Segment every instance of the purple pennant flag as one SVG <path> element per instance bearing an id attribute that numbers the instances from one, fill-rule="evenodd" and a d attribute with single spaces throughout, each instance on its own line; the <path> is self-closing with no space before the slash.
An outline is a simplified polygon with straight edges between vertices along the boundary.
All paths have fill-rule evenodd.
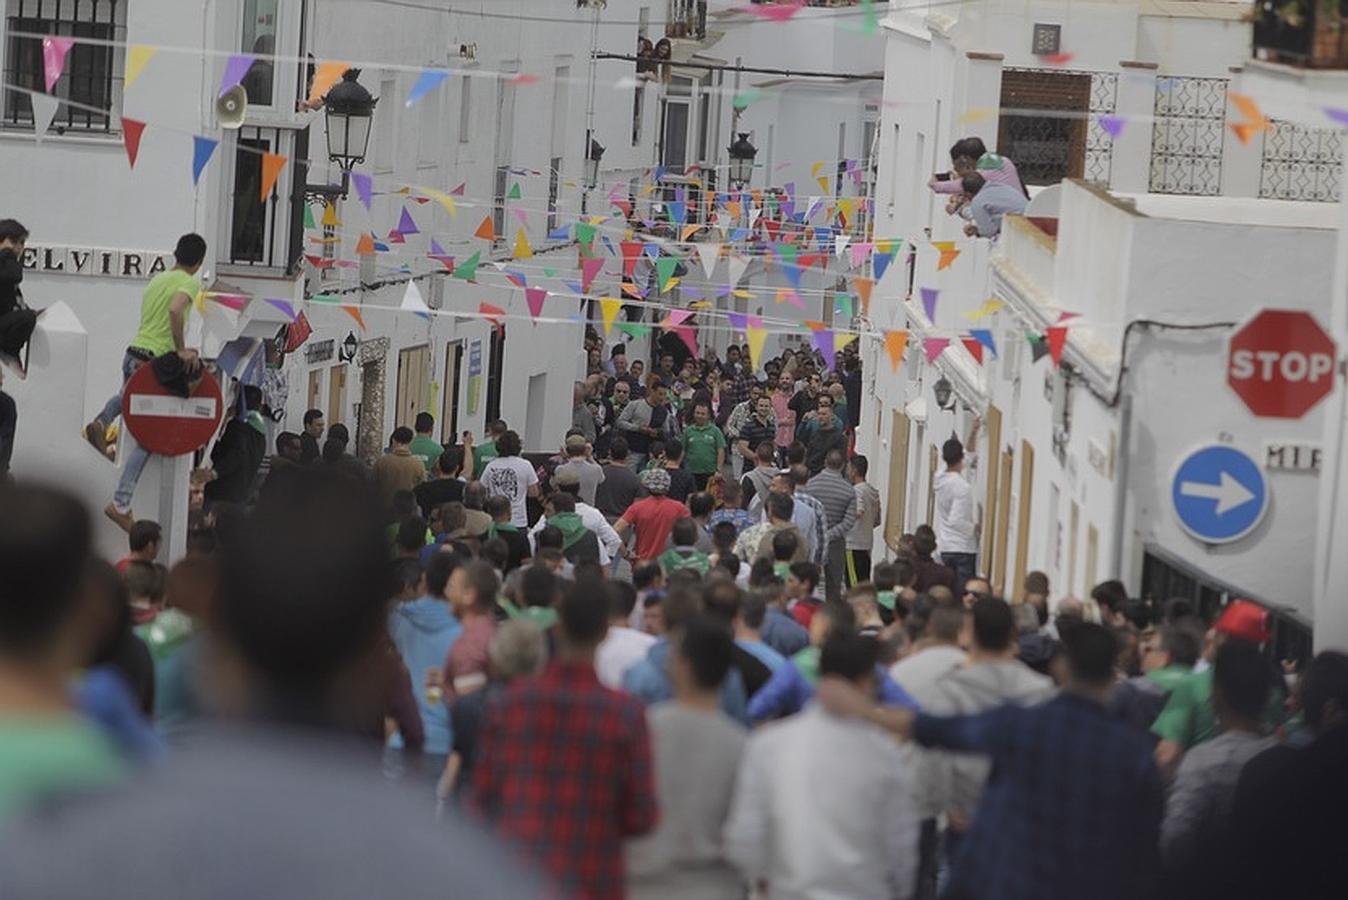
<path id="1" fill-rule="evenodd" d="M 397 230 L 401 235 L 418 234 L 419 230 L 407 209 L 404 207 L 402 211 L 399 224 Z"/>
<path id="2" fill-rule="evenodd" d="M 219 89 L 219 96 L 223 96 L 227 92 L 240 84 L 254 63 L 255 59 L 251 54 L 237 54 L 230 57 L 226 65 Z"/>
<path id="3" fill-rule="evenodd" d="M 296 318 L 296 314 L 292 305 L 289 301 L 282 299 L 274 299 L 266 298 L 265 302 L 279 310 L 293 322 Z"/>
<path id="4" fill-rule="evenodd" d="M 1348 109 L 1329 107 L 1324 107 L 1323 110 L 1330 120 L 1340 127 L 1348 127 Z"/>
<path id="5" fill-rule="evenodd" d="M 358 172 L 352 172 L 350 176 L 351 181 L 355 188 L 358 198 L 367 211 L 371 210 L 372 187 L 372 179 L 370 175 Z"/>
<path id="6" fill-rule="evenodd" d="M 438 241 L 432 237 L 430 241 L 430 256 L 434 257 L 437 256 L 443 256 L 447 255 L 445 251 L 441 245 L 439 245 Z"/>
<path id="7" fill-rule="evenodd" d="M 1109 136 L 1111 140 L 1117 140 L 1123 129 L 1125 122 L 1123 117 L 1116 115 L 1102 115 L 1098 117 L 1098 122 L 1100 126 Z"/>
<path id="8" fill-rule="evenodd" d="M 836 361 L 836 352 L 834 332 L 826 328 L 812 333 L 812 343 L 822 356 L 825 363 L 826 371 L 833 371 Z"/>
<path id="9" fill-rule="evenodd" d="M 747 324 L 747 320 L 746 315 L 733 312 L 730 312 L 726 315 L 734 330 L 741 332 L 745 331 Z"/>
<path id="10" fill-rule="evenodd" d="M 934 324 L 935 320 L 936 309 L 939 292 L 937 289 L 925 288 L 921 288 L 920 292 L 924 310 L 929 321 Z"/>

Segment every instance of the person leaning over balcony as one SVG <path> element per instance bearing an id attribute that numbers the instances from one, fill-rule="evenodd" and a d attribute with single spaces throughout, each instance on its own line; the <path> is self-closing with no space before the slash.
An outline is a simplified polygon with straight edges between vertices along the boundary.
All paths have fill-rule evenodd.
<path id="1" fill-rule="evenodd" d="M 1027 204 L 1025 196 L 1008 185 L 990 183 L 980 174 L 976 172 L 965 176 L 961 182 L 964 194 L 968 198 L 966 203 L 967 217 L 972 221 L 963 229 L 966 235 L 972 237 L 995 237 L 1000 234 L 1004 214 L 1023 214 Z"/>
<path id="2" fill-rule="evenodd" d="M 1024 184 L 1011 158 L 988 151 L 982 139 L 975 137 L 967 137 L 956 142 L 950 149 L 951 160 L 955 167 L 951 177 L 943 180 L 934 175 L 928 182 L 933 192 L 941 194 L 957 194 L 962 191 L 961 178 L 968 173 L 960 162 L 962 157 L 967 157 L 973 164 L 974 169 L 982 175 L 988 183 L 1006 185 L 1028 197 Z"/>

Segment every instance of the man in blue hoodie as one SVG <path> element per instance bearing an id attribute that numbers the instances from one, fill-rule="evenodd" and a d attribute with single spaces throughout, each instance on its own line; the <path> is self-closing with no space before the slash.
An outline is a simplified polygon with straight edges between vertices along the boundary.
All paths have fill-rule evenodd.
<path id="1" fill-rule="evenodd" d="M 425 595 L 398 605 L 390 612 L 388 628 L 390 636 L 410 673 L 425 731 L 425 740 L 422 763 L 424 775 L 435 780 L 444 769 L 452 741 L 448 709 L 442 699 L 441 670 L 451 647 L 462 630 L 449 605 L 446 588 L 453 570 L 463 562 L 456 553 L 443 550 L 432 555 L 424 574 Z M 399 584 L 406 584 L 419 566 L 415 560 L 402 560 L 397 563 Z"/>

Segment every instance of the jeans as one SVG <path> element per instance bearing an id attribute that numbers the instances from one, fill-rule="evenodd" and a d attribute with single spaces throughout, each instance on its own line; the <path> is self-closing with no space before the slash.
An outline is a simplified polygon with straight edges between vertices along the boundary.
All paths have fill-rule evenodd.
<path id="1" fill-rule="evenodd" d="M 114 494 L 113 505 L 119 513 L 129 513 L 133 494 L 151 454 L 140 446 L 128 429 L 124 429 L 123 439 L 127 454 L 124 467 Z M 121 413 L 122 397 L 120 391 L 106 403 L 98 418 L 99 422 L 106 426 L 111 425 Z M 124 357 L 122 366 L 123 388 L 134 372 L 143 362 L 128 352 Z"/>
<path id="2" fill-rule="evenodd" d="M 962 595 L 965 582 L 976 577 L 977 573 L 977 553 L 961 553 L 941 552 L 941 562 L 955 572 L 957 591 L 957 596 Z"/>
<path id="3" fill-rule="evenodd" d="M 645 453 L 629 452 L 628 463 L 633 472 L 640 474 L 649 454 Z"/>

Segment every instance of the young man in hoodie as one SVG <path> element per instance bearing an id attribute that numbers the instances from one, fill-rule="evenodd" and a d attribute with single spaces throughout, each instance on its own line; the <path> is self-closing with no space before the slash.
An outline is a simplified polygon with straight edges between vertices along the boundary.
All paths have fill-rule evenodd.
<path id="1" fill-rule="evenodd" d="M 694 519 L 686 517 L 675 522 L 671 534 L 671 547 L 658 558 L 667 578 L 675 571 L 682 569 L 692 570 L 704 578 L 710 569 L 709 556 L 696 547 L 700 529 Z"/>
<path id="2" fill-rule="evenodd" d="M 449 711 L 443 700 L 442 667 L 461 631 L 460 624 L 451 610 L 447 590 L 451 575 L 462 563 L 461 557 L 454 552 L 442 551 L 433 555 L 425 571 L 423 596 L 396 606 L 389 615 L 388 632 L 410 675 L 425 733 L 423 764 L 427 773 L 437 777 L 442 770 L 452 744 Z M 415 561 L 405 560 L 395 564 L 400 567 L 418 567 Z"/>

